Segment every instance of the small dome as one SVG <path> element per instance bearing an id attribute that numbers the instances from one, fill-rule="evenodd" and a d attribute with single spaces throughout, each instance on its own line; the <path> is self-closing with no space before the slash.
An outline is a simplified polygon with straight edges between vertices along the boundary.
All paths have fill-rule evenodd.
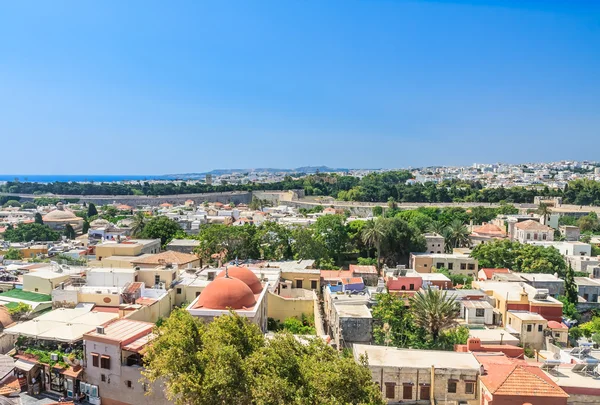
<path id="1" fill-rule="evenodd" d="M 92 227 L 102 227 L 112 225 L 112 223 L 107 220 L 100 218 L 98 218 L 91 222 L 90 225 Z"/>
<path id="2" fill-rule="evenodd" d="M 214 280 L 202 291 L 194 308 L 203 308 L 210 309 L 225 310 L 230 308 L 236 310 L 253 307 L 256 303 L 256 299 L 251 289 L 245 283 L 238 279 L 226 277 L 221 277 Z"/>
<path id="3" fill-rule="evenodd" d="M 79 220 L 82 219 L 78 217 L 71 211 L 65 210 L 63 204 L 59 202 L 56 206 L 56 210 L 54 210 L 43 216 L 43 222 L 50 221 L 48 222 L 57 221 Z"/>
<path id="4" fill-rule="evenodd" d="M 263 288 L 261 283 L 257 276 L 250 270 L 248 268 L 240 266 L 227 267 L 227 271 L 229 277 L 238 279 L 242 281 L 252 290 L 253 294 L 260 294 Z M 225 277 L 226 273 L 224 270 L 216 277 L 219 278 Z"/>

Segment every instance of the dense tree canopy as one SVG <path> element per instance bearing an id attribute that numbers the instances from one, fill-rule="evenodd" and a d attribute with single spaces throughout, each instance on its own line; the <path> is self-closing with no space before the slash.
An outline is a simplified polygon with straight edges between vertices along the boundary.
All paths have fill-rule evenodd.
<path id="1" fill-rule="evenodd" d="M 512 242 L 508 240 L 499 240 L 492 242 L 478 245 L 472 251 L 471 256 L 479 260 L 479 268 L 508 268 L 515 271 L 531 273 L 545 273 L 552 274 L 557 273 L 562 276 L 565 274 L 566 267 L 566 263 L 559 251 L 553 247 L 549 247 L 537 246 L 529 244 L 522 244 L 516 241 Z"/>
<path id="2" fill-rule="evenodd" d="M 219 317 L 209 324 L 202 323 L 183 310 L 176 309 L 157 330 L 157 337 L 145 355 L 146 370 L 142 373 L 149 381 L 164 383 L 167 398 L 177 404 L 198 405 L 229 404 L 233 405 L 320 404 L 328 405 L 357 404 L 384 404 L 380 391 L 372 380 L 370 371 L 364 363 L 358 364 L 350 357 L 345 357 L 329 346 L 321 338 L 316 338 L 306 345 L 299 342 L 290 334 L 276 333 L 274 338 L 267 340 L 256 325 L 250 323 L 246 318 L 233 314 Z"/>
<path id="3" fill-rule="evenodd" d="M 450 180 L 439 183 L 426 183 L 406 184 L 413 175 L 407 171 L 390 171 L 381 173 L 372 173 L 360 179 L 352 176 L 324 173 L 296 177 L 286 176 L 283 181 L 272 183 L 252 183 L 241 185 L 209 185 L 202 183 L 179 182 L 175 183 L 152 183 L 144 181 L 130 184 L 112 183 L 86 183 L 60 182 L 48 183 L 8 182 L 0 187 L 1 192 L 34 194 L 49 193 L 68 195 L 168 195 L 212 192 L 303 189 L 307 195 L 316 195 L 331 196 L 342 200 L 372 202 L 386 202 L 392 199 L 396 202 L 442 202 L 531 203 L 536 195 L 551 196 L 562 196 L 565 203 L 584 205 L 600 205 L 600 182 L 589 180 L 576 180 L 570 183 L 565 190 L 551 189 L 543 187 L 484 188 L 483 183 Z"/>
<path id="4" fill-rule="evenodd" d="M 4 240 L 11 242 L 48 241 L 55 241 L 60 238 L 60 234 L 54 231 L 46 225 L 42 225 L 37 223 L 28 223 L 26 224 L 21 224 L 12 229 L 7 229 L 4 234 Z"/>
<path id="5" fill-rule="evenodd" d="M 163 216 L 159 216 L 151 219 L 145 226 L 143 231 L 139 236 L 143 238 L 154 239 L 161 239 L 161 243 L 163 246 L 171 240 L 177 233 L 182 231 L 182 229 L 178 223 L 167 217 Z"/>

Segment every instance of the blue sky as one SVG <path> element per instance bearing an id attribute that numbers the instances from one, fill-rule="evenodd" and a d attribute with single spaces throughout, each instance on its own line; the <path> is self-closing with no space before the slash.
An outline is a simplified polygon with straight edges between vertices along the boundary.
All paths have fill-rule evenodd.
<path id="1" fill-rule="evenodd" d="M 396 167 L 502 161 L 513 162 L 600 158 L 600 1 L 553 0 L 423 1 L 382 0 L 296 1 L 292 0 L 254 1 L 54 1 L 2 2 L 0 12 L 0 173 L 39 174 L 152 174 L 197 172 L 218 168 L 289 167 L 324 164 L 334 167 Z"/>

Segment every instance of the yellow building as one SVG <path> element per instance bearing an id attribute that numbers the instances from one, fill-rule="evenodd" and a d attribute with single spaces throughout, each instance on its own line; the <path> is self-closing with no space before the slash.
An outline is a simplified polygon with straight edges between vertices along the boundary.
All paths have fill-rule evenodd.
<path id="1" fill-rule="evenodd" d="M 507 312 L 507 317 L 506 330 L 519 338 L 520 342 L 523 347 L 529 347 L 536 350 L 541 350 L 544 346 L 545 338 L 544 331 L 546 330 L 548 322 L 545 318 L 538 314 L 527 311 L 511 311 L 513 310 Z"/>
<path id="2" fill-rule="evenodd" d="M 466 254 L 458 253 L 447 254 L 429 253 L 411 253 L 410 258 L 410 267 L 420 273 L 430 273 L 441 268 L 444 268 L 448 270 L 450 274 L 456 274 L 476 278 L 478 270 L 478 261 Z"/>
<path id="3" fill-rule="evenodd" d="M 101 261 L 105 258 L 113 256 L 138 256 L 142 254 L 142 249 L 143 245 L 136 243 L 130 243 L 124 242 L 122 243 L 110 242 L 100 244 L 95 247 L 95 253 L 97 261 Z"/>
<path id="4" fill-rule="evenodd" d="M 173 282 L 179 279 L 179 270 L 175 268 L 169 267 L 157 267 L 155 268 L 143 268 L 139 269 L 137 276 L 137 281 L 145 284 L 146 288 L 151 288 L 155 286 L 162 285 L 164 289 L 169 289 Z"/>
<path id="5" fill-rule="evenodd" d="M 38 272 L 33 272 L 22 275 L 23 281 L 23 291 L 27 291 L 50 295 L 55 288 L 61 283 L 69 279 L 69 274 L 46 271 L 42 271 Z"/>
<path id="6" fill-rule="evenodd" d="M 290 289 L 282 290 L 281 296 L 270 291 L 267 295 L 267 301 L 268 317 L 282 322 L 286 319 L 292 317 L 296 317 L 300 319 L 303 315 L 310 317 L 315 313 L 315 306 L 318 306 L 318 300 L 315 292 L 301 288 Z"/>
<path id="7" fill-rule="evenodd" d="M 193 254 L 190 254 L 173 251 L 167 251 L 152 255 L 147 256 L 131 261 L 135 267 L 146 268 L 153 268 L 157 266 L 162 266 L 169 265 L 180 268 L 191 268 L 200 266 L 200 261 L 199 257 Z"/>

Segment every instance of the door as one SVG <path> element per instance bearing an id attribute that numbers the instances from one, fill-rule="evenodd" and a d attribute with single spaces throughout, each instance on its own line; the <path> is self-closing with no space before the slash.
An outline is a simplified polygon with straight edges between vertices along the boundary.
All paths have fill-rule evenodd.
<path id="1" fill-rule="evenodd" d="M 422 385 L 420 389 L 420 399 L 423 400 L 429 400 L 430 398 L 430 386 L 428 385 Z"/>

